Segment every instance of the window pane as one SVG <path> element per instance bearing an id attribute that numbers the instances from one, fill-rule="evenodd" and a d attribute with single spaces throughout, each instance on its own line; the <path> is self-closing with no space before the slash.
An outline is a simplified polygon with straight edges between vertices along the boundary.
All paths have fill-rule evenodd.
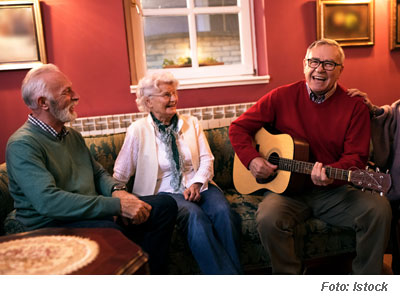
<path id="1" fill-rule="evenodd" d="M 195 0 L 195 6 L 198 7 L 207 7 L 224 6 L 237 6 L 237 0 Z"/>
<path id="2" fill-rule="evenodd" d="M 144 17 L 144 33 L 146 53 L 147 69 L 157 69 L 174 67 L 178 66 L 187 66 L 192 63 L 189 58 L 190 52 L 190 47 L 188 27 L 188 21 L 186 16 L 175 16 L 171 17 Z"/>
<path id="3" fill-rule="evenodd" d="M 149 9 L 168 8 L 186 8 L 186 0 L 167 0 L 169 1 L 163 0 L 143 0 L 141 1 L 142 5 L 142 8 L 145 9 Z"/>
<path id="4" fill-rule="evenodd" d="M 208 65 L 227 64 L 237 64 L 241 63 L 240 41 L 238 17 L 238 14 L 217 14 L 213 15 L 196 15 L 196 25 L 198 37 L 197 43 L 198 47 L 198 58 L 200 66 Z"/>

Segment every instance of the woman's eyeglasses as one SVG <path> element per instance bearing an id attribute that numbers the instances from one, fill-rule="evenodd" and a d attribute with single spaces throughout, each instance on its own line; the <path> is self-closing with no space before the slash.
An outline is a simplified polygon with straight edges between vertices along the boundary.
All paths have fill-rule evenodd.
<path id="1" fill-rule="evenodd" d="M 150 97 L 155 96 L 171 99 L 173 95 L 174 96 L 177 97 L 178 93 L 177 95 L 177 91 L 172 91 L 174 92 L 167 92 L 160 94 L 152 94 L 148 96 Z"/>

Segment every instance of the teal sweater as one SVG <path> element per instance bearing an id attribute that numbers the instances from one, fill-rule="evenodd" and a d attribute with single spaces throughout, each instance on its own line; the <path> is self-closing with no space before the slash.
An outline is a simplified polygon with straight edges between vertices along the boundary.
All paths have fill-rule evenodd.
<path id="1" fill-rule="evenodd" d="M 10 193 L 15 201 L 16 217 L 30 230 L 42 227 L 53 220 L 69 221 L 110 217 L 120 214 L 120 199 L 111 197 L 111 187 L 117 183 L 91 155 L 80 133 L 70 128 L 67 136 L 61 141 L 36 125 L 27 122 L 11 136 L 7 144 L 6 157 Z"/>

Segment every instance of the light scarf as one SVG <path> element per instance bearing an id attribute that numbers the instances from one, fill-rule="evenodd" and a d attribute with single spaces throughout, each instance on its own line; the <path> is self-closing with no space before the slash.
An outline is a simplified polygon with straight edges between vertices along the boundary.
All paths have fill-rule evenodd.
<path id="1" fill-rule="evenodd" d="M 159 132 L 159 136 L 160 140 L 164 143 L 168 159 L 170 162 L 172 175 L 170 183 L 175 192 L 181 192 L 181 188 L 182 174 L 181 169 L 182 163 L 181 159 L 176 142 L 178 138 L 178 118 L 176 114 L 172 117 L 170 125 L 165 125 L 160 121 L 151 113 L 150 113 L 153 120 Z"/>

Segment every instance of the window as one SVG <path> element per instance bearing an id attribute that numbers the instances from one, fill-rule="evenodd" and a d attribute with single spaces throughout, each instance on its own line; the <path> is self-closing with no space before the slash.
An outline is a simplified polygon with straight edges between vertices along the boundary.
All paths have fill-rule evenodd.
<path id="1" fill-rule="evenodd" d="M 125 7 L 129 54 L 131 73 L 131 82 L 133 86 L 147 72 L 152 72 L 162 69 L 168 69 L 184 85 L 200 87 L 208 82 L 213 82 L 213 87 L 218 82 L 232 81 L 233 77 L 240 76 L 243 82 L 243 76 L 255 77 L 255 64 L 253 54 L 253 47 L 251 9 L 251 0 L 125 0 Z"/>

